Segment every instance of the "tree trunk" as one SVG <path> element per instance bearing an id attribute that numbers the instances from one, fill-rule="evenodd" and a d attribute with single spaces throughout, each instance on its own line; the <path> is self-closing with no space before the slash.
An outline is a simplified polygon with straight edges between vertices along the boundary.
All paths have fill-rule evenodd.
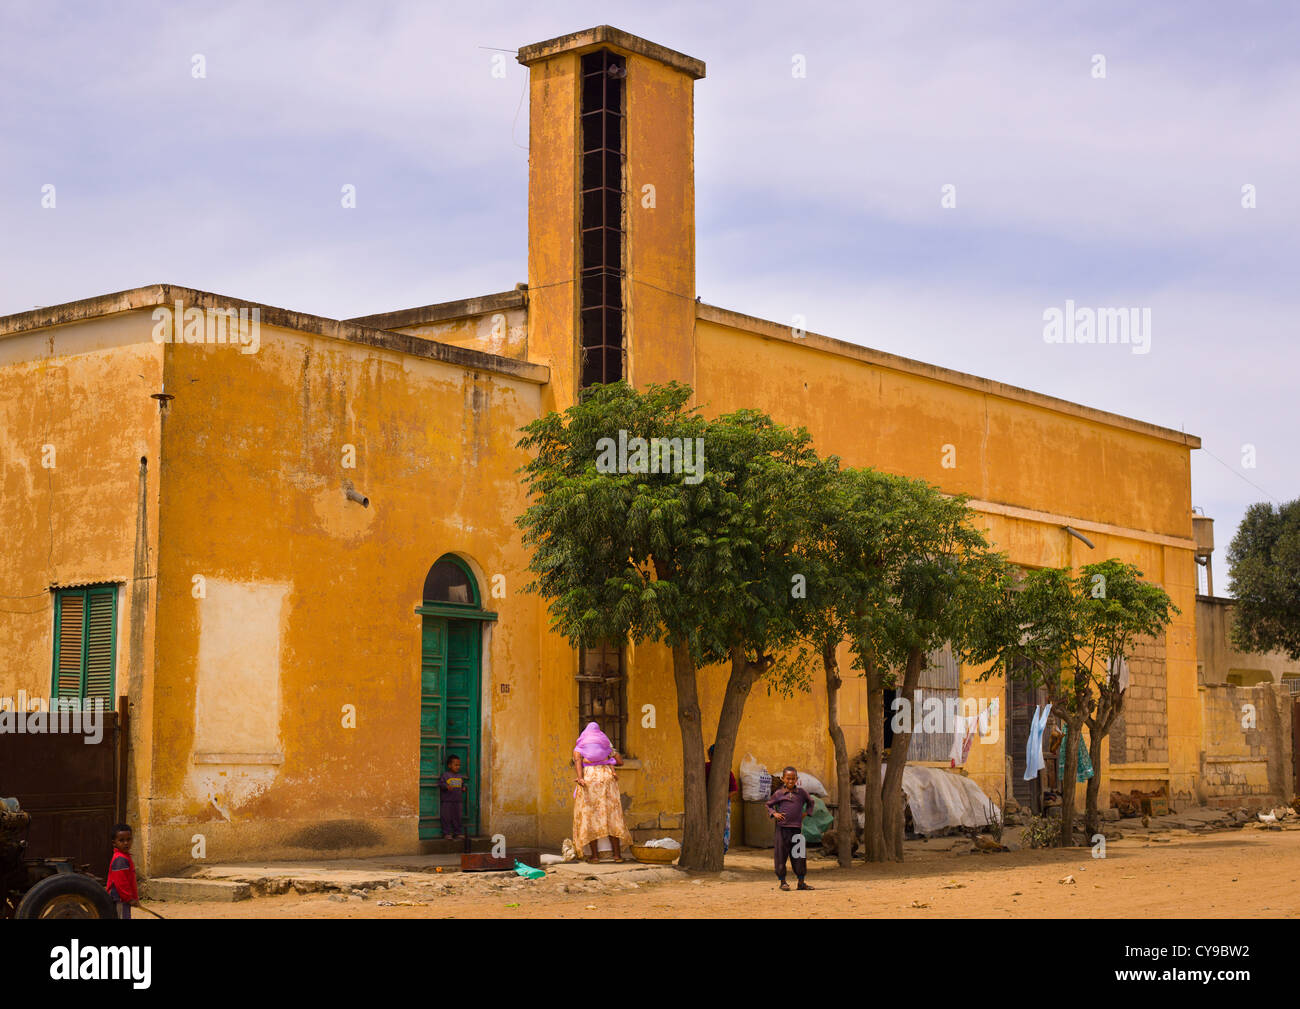
<path id="1" fill-rule="evenodd" d="M 672 646 L 673 671 L 677 698 L 677 715 L 682 742 L 683 795 L 684 809 L 683 839 L 680 866 L 689 869 L 702 869 L 706 864 L 710 839 L 709 835 L 704 770 L 705 759 L 695 665 L 688 646 L 683 643 Z"/>
<path id="2" fill-rule="evenodd" d="M 1073 822 L 1075 811 L 1074 799 L 1076 790 L 1078 751 L 1081 734 L 1082 717 L 1080 716 L 1077 723 L 1072 723 L 1063 717 L 1068 730 L 1064 744 L 1066 749 L 1063 772 L 1060 776 L 1061 796 L 1061 831 L 1058 840 L 1058 846 L 1069 847 L 1073 846 Z"/>
<path id="3" fill-rule="evenodd" d="M 868 733 L 867 742 L 867 781 L 864 802 L 864 858 L 870 862 L 882 862 L 886 860 L 882 815 L 882 790 L 874 785 L 881 780 L 881 769 L 883 758 L 883 734 L 885 715 L 883 703 L 883 675 L 877 664 L 872 660 L 865 661 L 867 682 Z"/>
<path id="4" fill-rule="evenodd" d="M 850 867 L 852 863 L 852 846 L 855 827 L 853 813 L 848 751 L 843 731 L 839 721 L 838 704 L 839 691 L 842 682 L 838 669 L 835 643 L 825 643 L 821 651 L 827 687 L 828 729 L 835 755 L 838 805 L 835 824 L 838 861 L 841 867 Z"/>
<path id="5" fill-rule="evenodd" d="M 902 782 L 912 730 L 917 720 L 917 714 L 914 710 L 906 732 L 895 732 L 881 790 L 883 815 L 882 820 L 886 858 L 896 861 L 903 861 L 904 822 Z M 919 649 L 913 649 L 908 653 L 900 695 L 912 703 L 920 674 L 924 655 Z"/>
<path id="6" fill-rule="evenodd" d="M 745 705 L 751 688 L 762 668 L 759 664 L 751 663 L 741 649 L 732 651 L 730 673 L 723 699 L 714 742 L 713 771 L 707 787 L 707 828 L 708 842 L 702 860 L 688 867 L 717 872 L 723 868 L 723 833 L 730 769 L 734 756 L 735 744 Z"/>
<path id="7" fill-rule="evenodd" d="M 1085 825 L 1089 845 L 1100 830 L 1100 818 L 1098 806 L 1098 799 L 1100 787 L 1101 747 L 1104 736 L 1094 727 L 1090 727 L 1089 753 L 1094 774 L 1086 783 Z"/>
<path id="8" fill-rule="evenodd" d="M 1085 821 L 1089 842 L 1100 832 L 1099 796 L 1100 786 L 1101 751 L 1102 742 L 1122 709 L 1124 694 L 1116 696 L 1104 694 L 1099 698 L 1096 716 L 1086 720 L 1090 730 L 1089 753 L 1094 771 L 1093 777 L 1088 780 L 1086 791 L 1086 808 Z"/>

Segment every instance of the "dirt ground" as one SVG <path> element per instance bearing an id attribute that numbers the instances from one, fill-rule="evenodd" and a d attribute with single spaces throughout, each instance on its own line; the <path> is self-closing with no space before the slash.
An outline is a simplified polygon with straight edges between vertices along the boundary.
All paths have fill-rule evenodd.
<path id="1" fill-rule="evenodd" d="M 830 860 L 811 858 L 808 879 L 815 891 L 790 892 L 777 891 L 769 851 L 745 849 L 728 854 L 725 873 L 634 885 L 626 874 L 592 879 L 574 866 L 537 884 L 499 876 L 501 889 L 483 877 L 473 881 L 475 893 L 450 893 L 452 876 L 430 874 L 430 881 L 347 899 L 316 893 L 256 898 L 234 903 L 156 902 L 148 904 L 167 918 L 825 918 L 854 917 L 911 918 L 989 917 L 1160 918 L 1300 918 L 1300 830 L 1275 831 L 1251 830 L 1196 834 L 1174 830 L 1165 841 L 1132 836 L 1109 843 L 1104 859 L 1091 857 L 1090 850 L 1025 850 L 989 855 L 969 854 L 969 840 L 943 837 L 926 843 L 909 842 L 906 863 L 839 868 Z"/>

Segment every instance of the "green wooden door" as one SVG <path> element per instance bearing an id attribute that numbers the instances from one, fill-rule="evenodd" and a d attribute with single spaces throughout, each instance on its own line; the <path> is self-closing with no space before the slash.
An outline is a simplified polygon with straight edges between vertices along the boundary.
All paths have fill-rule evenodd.
<path id="1" fill-rule="evenodd" d="M 481 622 L 425 615 L 423 621 L 421 675 L 419 838 L 423 840 L 442 837 L 437 780 L 451 755 L 459 756 L 468 783 L 463 823 L 467 834 L 479 834 L 480 756 L 480 678 Z"/>

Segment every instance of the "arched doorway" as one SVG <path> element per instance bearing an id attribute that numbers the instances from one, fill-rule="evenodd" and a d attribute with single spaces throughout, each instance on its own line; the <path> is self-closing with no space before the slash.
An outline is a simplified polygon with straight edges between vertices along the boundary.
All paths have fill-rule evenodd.
<path id="1" fill-rule="evenodd" d="M 472 836 L 481 833 L 480 798 L 482 794 L 481 727 L 483 621 L 496 620 L 496 614 L 483 610 L 477 581 L 465 561 L 449 553 L 432 565 L 425 580 L 421 605 L 415 609 L 422 618 L 419 783 L 419 840 L 429 840 L 443 837 L 438 781 L 450 756 L 458 756 L 468 781 L 464 815 L 464 830 Z"/>

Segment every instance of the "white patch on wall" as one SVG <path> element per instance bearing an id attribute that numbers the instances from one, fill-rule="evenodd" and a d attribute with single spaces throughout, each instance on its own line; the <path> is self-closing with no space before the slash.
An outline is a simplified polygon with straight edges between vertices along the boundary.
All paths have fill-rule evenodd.
<path id="1" fill-rule="evenodd" d="M 208 578 L 205 598 L 197 600 L 200 629 L 196 676 L 193 757 L 189 776 L 192 796 L 215 808 L 228 820 L 230 812 L 264 790 L 275 780 L 283 760 L 280 739 L 281 690 L 280 679 L 281 630 L 288 584 L 242 584 Z"/>
<path id="2" fill-rule="evenodd" d="M 486 314 L 478 317 L 475 323 L 475 330 L 478 348 L 486 352 L 502 356 L 511 356 L 512 349 L 521 345 L 526 335 L 526 313 L 518 308 L 502 312 Z"/>

